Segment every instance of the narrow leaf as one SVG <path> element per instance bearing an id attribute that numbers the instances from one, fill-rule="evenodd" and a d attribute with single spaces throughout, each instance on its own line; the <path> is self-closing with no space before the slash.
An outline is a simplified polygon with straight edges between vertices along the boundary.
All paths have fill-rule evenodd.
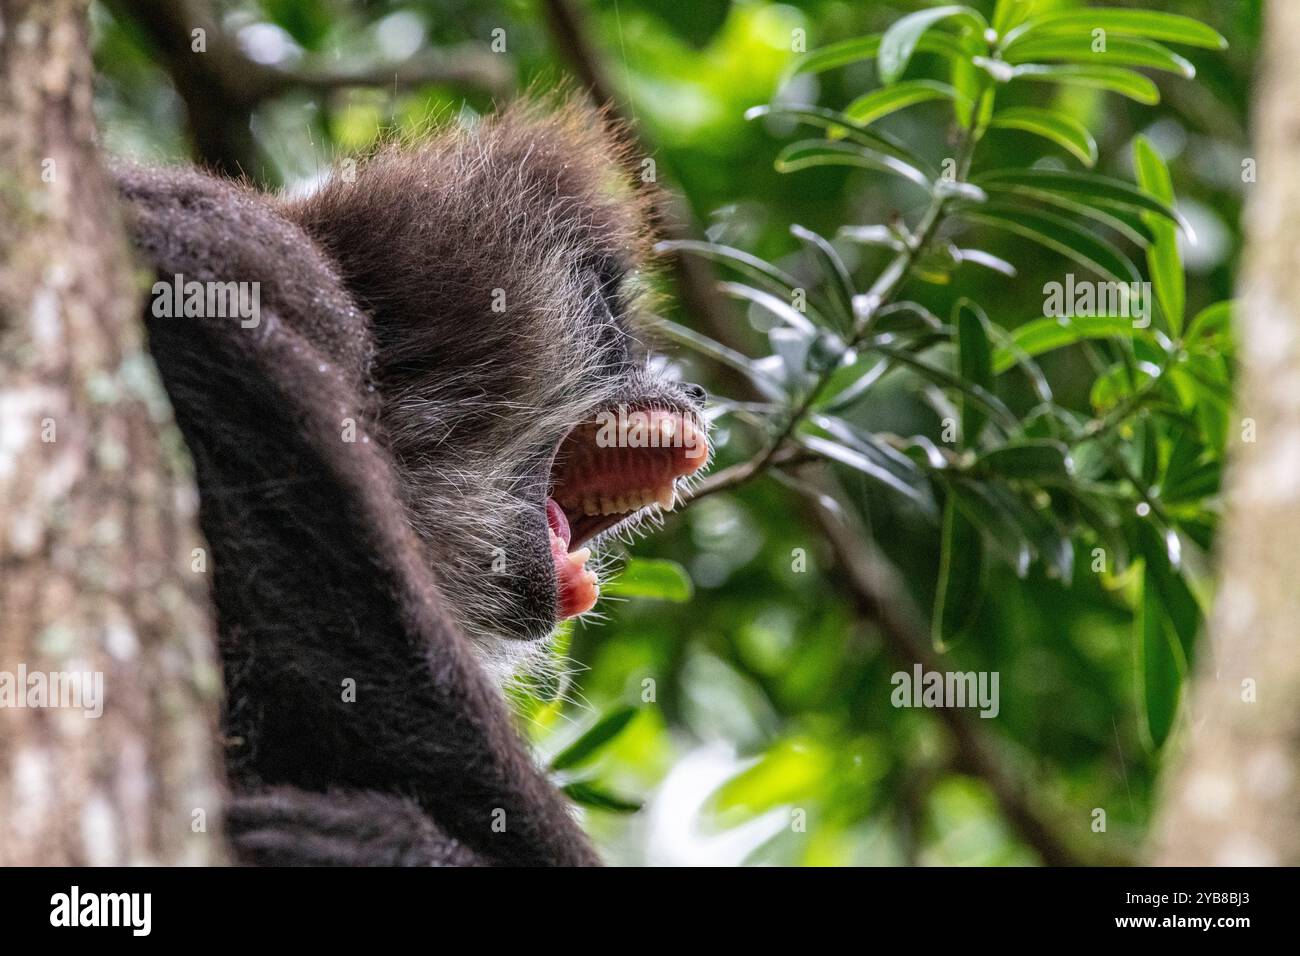
<path id="1" fill-rule="evenodd" d="M 1071 220 L 1048 212 L 1029 212 L 1023 209 L 990 203 L 963 211 L 964 217 L 972 221 L 991 225 L 1033 240 L 1108 278 L 1127 283 L 1138 282 L 1140 277 L 1137 269 L 1125 254 L 1108 241 L 1084 230 Z"/>
<path id="2" fill-rule="evenodd" d="M 659 319 L 655 324 L 655 328 L 671 339 L 742 373 L 769 399 L 780 399 L 787 395 L 782 383 L 763 370 L 754 360 L 691 329 L 666 319 Z"/>
<path id="3" fill-rule="evenodd" d="M 1101 29 L 1110 34 L 1131 36 L 1211 49 L 1223 49 L 1227 47 L 1227 40 L 1210 27 L 1190 17 L 1175 14 L 1146 10 L 1107 8 L 1103 7 L 1052 11 L 1036 17 L 1028 24 L 1024 36 L 1038 36 L 1046 34 L 1081 34 L 1091 37 L 1094 30 Z"/>
<path id="4" fill-rule="evenodd" d="M 550 765 L 552 770 L 565 770 L 587 763 L 626 729 L 639 712 L 638 707 L 627 705 L 612 711 L 602 717 L 573 743 L 556 755 Z"/>
<path id="5" fill-rule="evenodd" d="M 883 36 L 878 33 L 870 35 L 839 41 L 809 53 L 792 66 L 786 79 L 796 75 L 822 72 L 865 60 L 877 59 Z M 954 58 L 963 56 L 964 52 L 955 37 L 946 33 L 932 32 L 922 35 L 917 41 L 914 52 L 932 53 Z"/>
<path id="6" fill-rule="evenodd" d="M 1235 301 L 1224 300 L 1206 307 L 1194 317 L 1188 327 L 1185 339 L 1189 345 L 1203 340 L 1207 340 L 1230 332 Z"/>
<path id="7" fill-rule="evenodd" d="M 1005 404 L 987 389 L 947 370 L 933 365 L 903 349 L 883 344 L 875 344 L 875 350 L 940 386 L 957 391 L 966 401 L 976 403 L 1005 431 L 1015 430 L 1019 425 L 1019 419 L 1007 408 Z"/>
<path id="8" fill-rule="evenodd" d="M 1180 335 L 1183 324 L 1185 309 L 1185 279 L 1174 227 L 1162 218 L 1150 216 L 1146 222 L 1157 237 L 1147 251 L 1147 264 L 1157 299 L 1173 334 Z M 1157 199 L 1168 205 L 1173 204 L 1174 196 L 1172 182 L 1168 168 L 1148 139 L 1139 136 L 1134 143 L 1134 157 L 1138 184 Z"/>
<path id="9" fill-rule="evenodd" d="M 1004 60 L 1013 64 L 1037 63 L 1054 59 L 1091 65 L 1130 66 L 1145 67 L 1178 74 L 1187 79 L 1195 78 L 1196 70 L 1189 61 L 1158 43 L 1143 39 L 1119 37 L 1107 37 L 1104 49 L 1094 49 L 1092 37 L 1052 36 L 1033 37 L 1014 43 L 1003 51 Z"/>
<path id="10" fill-rule="evenodd" d="M 881 464 L 870 455 L 836 441 L 810 435 L 797 436 L 800 445 L 831 460 L 852 468 L 880 482 L 907 497 L 927 512 L 933 511 L 934 504 L 928 493 L 920 490 L 912 484 L 902 479 L 889 468 Z"/>
<path id="11" fill-rule="evenodd" d="M 781 172 L 791 172 L 817 166 L 834 165 L 861 167 L 895 174 L 917 184 L 928 191 L 931 185 L 929 179 L 917 169 L 892 156 L 879 153 L 859 144 L 813 140 L 805 140 L 788 145 L 778 155 L 774 163 L 775 168 Z"/>
<path id="12" fill-rule="evenodd" d="M 1160 94 L 1157 87 L 1151 80 L 1139 73 L 1119 66 L 1060 64 L 1022 64 L 1013 68 L 1012 79 L 1022 79 L 1034 82 L 1049 82 L 1114 92 L 1145 105 L 1154 105 L 1160 102 Z"/>
<path id="13" fill-rule="evenodd" d="M 766 292 L 741 283 L 727 282 L 720 282 L 717 287 L 727 295 L 754 303 L 766 310 L 791 327 L 810 336 L 815 333 L 816 327 L 805 315 L 793 307 L 790 302 Z"/>
<path id="14" fill-rule="evenodd" d="M 997 0 L 991 22 L 992 29 L 1000 36 L 1004 36 L 1010 31 L 1024 22 L 1031 10 L 1031 3 L 1026 0 Z"/>
<path id="15" fill-rule="evenodd" d="M 887 115 L 914 104 L 939 99 L 955 99 L 960 95 L 956 89 L 947 84 L 932 80 L 909 80 L 876 90 L 855 99 L 842 112 L 854 122 L 866 126 Z"/>
<path id="16" fill-rule="evenodd" d="M 842 112 L 818 106 L 773 104 L 756 106 L 746 111 L 745 117 L 750 120 L 766 116 L 793 119 L 805 124 L 836 132 L 838 137 L 860 144 L 886 155 L 890 155 L 911 166 L 918 171 L 924 171 L 929 179 L 931 175 L 931 165 L 896 137 L 883 130 L 873 130 L 853 120 Z"/>
<path id="17" fill-rule="evenodd" d="M 1192 232 L 1190 224 L 1173 206 L 1171 202 L 1131 183 L 1094 173 L 1033 168 L 997 170 L 979 175 L 974 181 L 987 190 L 995 184 L 1010 183 L 1069 195 L 1085 201 L 1102 201 L 1110 204 L 1153 213 L 1179 225 L 1189 236 Z"/>
<path id="18" fill-rule="evenodd" d="M 1000 273 L 1009 277 L 1014 277 L 1018 274 L 1015 266 L 1007 261 L 981 250 L 969 248 L 961 248 L 957 250 L 960 262 L 970 262 Z"/>
<path id="19" fill-rule="evenodd" d="M 1112 206 L 1090 205 L 1069 195 L 1035 187 L 1010 183 L 988 183 L 987 188 L 990 195 L 998 196 L 1003 203 L 1017 207 L 1025 200 L 1048 204 L 1059 210 L 1093 220 L 1117 232 L 1131 242 L 1144 248 L 1154 241 L 1154 236 L 1139 215 L 1130 210 Z M 1027 210 L 1036 211 L 1036 206 L 1024 206 Z"/>
<path id="20" fill-rule="evenodd" d="M 613 794 L 604 789 L 586 781 L 576 781 L 565 785 L 562 789 L 569 798 L 580 805 L 608 812 L 624 814 L 636 813 L 642 809 L 642 803 Z"/>
<path id="21" fill-rule="evenodd" d="M 851 330 L 854 322 L 854 314 L 852 302 L 855 292 L 847 267 L 831 243 L 817 233 L 796 224 L 791 226 L 791 233 L 803 243 L 818 264 L 825 278 L 832 310 L 839 317 L 841 330 Z"/>
<path id="22" fill-rule="evenodd" d="M 954 312 L 954 324 L 957 329 L 960 377 L 966 382 L 991 392 L 993 384 L 992 349 L 984 317 L 972 303 L 963 299 L 958 302 Z M 978 403 L 963 396 L 961 423 L 963 441 L 967 447 L 976 447 L 980 429 L 985 420 L 984 410 Z"/>
<path id="23" fill-rule="evenodd" d="M 1079 122 L 1066 114 L 1051 110 L 1032 107 L 1014 107 L 1002 110 L 994 116 L 991 125 L 996 128 L 1013 129 L 1029 132 L 1047 139 L 1064 148 L 1090 167 L 1095 164 L 1097 156 L 1097 145 L 1090 132 Z"/>
<path id="24" fill-rule="evenodd" d="M 985 570 L 983 544 L 976 528 L 957 507 L 956 495 L 950 493 L 944 505 L 939 573 L 932 622 L 934 646 L 940 650 L 945 650 L 966 633 L 976 618 L 983 599 Z"/>
<path id="25" fill-rule="evenodd" d="M 985 453 L 977 459 L 978 466 L 1007 478 L 1040 481 L 1067 480 L 1072 476 L 1073 468 L 1066 445 L 1052 440 L 1032 440 L 1004 445 Z"/>
<path id="26" fill-rule="evenodd" d="M 960 5 L 947 5 L 918 11 L 896 21 L 881 37 L 878 55 L 878 70 L 881 81 L 886 85 L 894 83 L 904 71 L 922 36 L 933 26 L 945 18 L 959 16 L 965 23 L 982 32 L 986 25 L 981 16 L 973 9 Z"/>
<path id="27" fill-rule="evenodd" d="M 1143 576 L 1143 586 L 1138 597 L 1138 613 L 1136 617 L 1139 666 L 1138 670 L 1144 719 L 1144 736 L 1152 749 L 1157 750 L 1163 745 L 1173 727 L 1183 676 L 1181 662 L 1175 648 L 1153 575 L 1147 570 Z"/>
<path id="28" fill-rule="evenodd" d="M 693 584 L 685 568 L 676 562 L 662 559 L 635 558 L 629 560 L 618 576 L 602 585 L 602 593 L 609 596 L 648 598 L 680 603 L 688 602 L 693 597 Z"/>
<path id="29" fill-rule="evenodd" d="M 1136 331 L 1131 318 L 1120 316 L 1099 316 L 1095 317 L 1049 318 L 1036 319 L 1018 327 L 1011 334 L 1011 346 L 995 350 L 993 361 L 994 374 L 1002 374 L 1015 365 L 1017 351 L 1031 357 L 1088 339 L 1106 339 L 1118 337 L 1131 337 Z"/>

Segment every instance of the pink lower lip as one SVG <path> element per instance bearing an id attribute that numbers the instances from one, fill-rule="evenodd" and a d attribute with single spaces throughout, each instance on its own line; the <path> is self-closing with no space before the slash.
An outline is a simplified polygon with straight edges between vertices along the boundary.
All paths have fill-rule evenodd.
<path id="1" fill-rule="evenodd" d="M 550 546 L 556 574 L 557 594 L 557 612 L 560 619 L 570 618 L 586 612 L 595 604 L 598 594 L 595 578 L 582 563 L 574 564 L 568 551 L 571 538 L 571 529 L 563 510 L 553 499 L 547 498 L 547 517 L 550 534 Z"/>

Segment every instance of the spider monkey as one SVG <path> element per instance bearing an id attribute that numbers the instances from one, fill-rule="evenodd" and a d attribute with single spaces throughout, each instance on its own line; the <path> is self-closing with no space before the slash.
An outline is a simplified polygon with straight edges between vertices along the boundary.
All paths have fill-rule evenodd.
<path id="1" fill-rule="evenodd" d="M 302 198 L 275 196 L 189 168 L 122 167 L 114 173 L 136 250 L 160 283 L 144 310 L 149 342 L 197 474 L 225 684 L 222 722 L 231 792 L 225 830 L 237 860 L 250 864 L 571 865 L 599 863 L 564 799 L 535 767 L 513 725 L 498 686 L 503 676 L 542 655 L 557 620 L 589 611 L 598 593 L 589 552 L 674 503 L 674 490 L 706 463 L 701 389 L 670 380 L 637 342 L 638 280 L 648 263 L 647 198 L 620 174 L 627 147 L 602 114 L 567 101 L 518 105 L 476 124 L 381 147 Z M 252 283 L 260 313 L 249 323 L 200 307 L 169 318 L 156 302 L 170 284 Z M 614 417 L 639 420 L 640 440 L 609 440 Z"/>

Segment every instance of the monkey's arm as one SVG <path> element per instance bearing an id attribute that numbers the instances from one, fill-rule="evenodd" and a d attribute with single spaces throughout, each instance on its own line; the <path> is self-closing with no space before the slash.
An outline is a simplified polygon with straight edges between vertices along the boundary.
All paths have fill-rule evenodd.
<path id="1" fill-rule="evenodd" d="M 240 862 L 258 865 L 354 866 L 359 865 L 400 866 L 484 866 L 490 862 L 443 831 L 412 801 L 392 795 L 353 791 L 308 792 L 287 786 L 234 796 L 226 815 L 226 834 Z"/>

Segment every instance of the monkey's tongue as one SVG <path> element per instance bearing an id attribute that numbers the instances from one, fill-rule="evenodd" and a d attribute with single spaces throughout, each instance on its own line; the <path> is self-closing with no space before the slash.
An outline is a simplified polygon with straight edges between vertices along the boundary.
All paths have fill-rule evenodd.
<path id="1" fill-rule="evenodd" d="M 565 619 L 584 613 L 593 607 L 598 597 L 597 575 L 585 568 L 585 563 L 590 555 L 590 549 L 584 548 L 569 554 L 568 546 L 571 536 L 569 524 L 562 509 L 554 499 L 547 498 L 547 511 L 549 539 L 556 574 L 559 617 Z"/>

